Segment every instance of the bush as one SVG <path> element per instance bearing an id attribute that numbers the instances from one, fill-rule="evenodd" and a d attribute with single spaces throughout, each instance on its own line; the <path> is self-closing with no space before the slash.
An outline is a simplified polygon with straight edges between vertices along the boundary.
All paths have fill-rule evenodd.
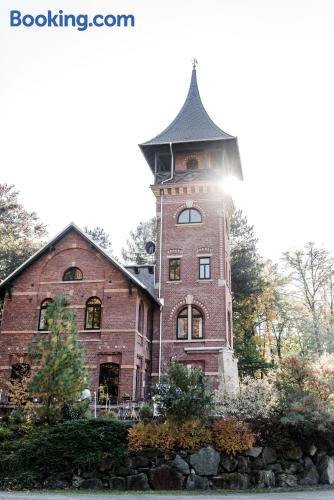
<path id="1" fill-rule="evenodd" d="M 97 420 L 77 420 L 60 423 L 53 426 L 46 426 L 37 428 L 33 435 L 20 440 L 6 442 L 2 447 L 1 466 L 2 472 L 0 482 L 0 486 L 5 487 L 18 476 L 29 472 L 40 482 L 54 474 L 60 475 L 65 474 L 70 476 L 78 470 L 85 471 L 95 470 L 102 457 L 109 456 L 113 464 L 113 470 L 117 473 L 117 468 L 123 461 L 127 448 L 127 439 L 128 425 L 122 422 Z"/>
<path id="2" fill-rule="evenodd" d="M 139 416 L 141 420 L 153 418 L 153 408 L 151 404 L 147 403 L 146 403 L 142 405 L 139 411 Z"/>
<path id="3" fill-rule="evenodd" d="M 128 439 L 129 445 L 129 451 L 135 452 L 143 450 L 147 448 L 155 448 L 167 451 L 175 449 L 185 449 L 189 450 L 198 448 L 209 445 L 212 442 L 211 431 L 198 420 L 192 420 L 184 421 L 176 427 L 174 421 L 169 421 L 162 423 L 151 423 L 145 424 L 141 422 L 132 427 L 129 431 Z"/>
<path id="4" fill-rule="evenodd" d="M 232 418 L 220 420 L 213 424 L 213 443 L 216 449 L 227 454 L 235 454 L 249 449 L 254 445 L 256 438 L 255 434 L 253 433 L 249 424 L 243 421 Z"/>
<path id="5" fill-rule="evenodd" d="M 14 436 L 14 432 L 9 428 L 8 427 L 0 426 L 0 441 L 4 441 L 10 439 Z"/>
<path id="6" fill-rule="evenodd" d="M 207 418 L 211 411 L 213 406 L 213 393 L 208 386 L 208 382 L 203 372 L 198 368 L 193 368 L 189 369 L 181 363 L 170 362 L 167 366 L 165 373 L 162 375 L 160 383 L 154 386 L 152 390 L 160 415 L 165 418 L 180 421 L 189 419 L 189 416 L 203 420 Z"/>
<path id="7" fill-rule="evenodd" d="M 256 421 L 270 418 L 275 411 L 276 395 L 273 385 L 269 383 L 267 379 L 254 379 L 250 377 L 246 377 L 240 384 L 237 392 L 229 394 L 221 390 L 216 391 L 215 395 L 216 407 L 216 413 L 225 418 L 233 417 L 249 421 Z"/>

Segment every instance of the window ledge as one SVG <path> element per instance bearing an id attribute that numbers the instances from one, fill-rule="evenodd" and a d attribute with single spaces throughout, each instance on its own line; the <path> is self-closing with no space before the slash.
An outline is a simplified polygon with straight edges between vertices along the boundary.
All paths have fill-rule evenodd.
<path id="1" fill-rule="evenodd" d="M 79 333 L 101 333 L 101 329 L 85 329 L 83 330 L 79 330 Z"/>
<path id="2" fill-rule="evenodd" d="M 199 222 L 201 223 L 176 223 L 175 226 L 180 227 L 191 227 L 202 226 L 203 224 L 203 222 Z"/>
<path id="3" fill-rule="evenodd" d="M 182 280 L 167 280 L 166 283 L 174 283 L 172 284 L 177 283 L 182 283 Z"/>
<path id="4" fill-rule="evenodd" d="M 203 338 L 199 339 L 176 339 L 176 341 L 174 342 L 183 343 L 189 342 L 194 343 L 205 342 L 205 339 Z"/>
<path id="5" fill-rule="evenodd" d="M 209 279 L 198 279 L 195 281 L 200 283 L 201 282 L 211 282 L 214 280 L 211 278 Z"/>

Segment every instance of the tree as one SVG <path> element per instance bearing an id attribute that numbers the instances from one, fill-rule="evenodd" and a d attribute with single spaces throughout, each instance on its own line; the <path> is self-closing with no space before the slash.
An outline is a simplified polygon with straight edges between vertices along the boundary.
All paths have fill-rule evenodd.
<path id="1" fill-rule="evenodd" d="M 175 362 L 169 362 L 164 373 L 161 377 L 160 382 L 154 386 L 152 392 L 156 399 L 160 415 L 168 419 L 181 421 L 191 418 L 205 419 L 209 415 L 213 405 L 213 393 L 209 387 L 208 382 L 203 372 L 198 367 L 191 367 L 189 370 L 185 365 Z"/>
<path id="2" fill-rule="evenodd" d="M 333 327 L 333 300 L 332 269 L 333 261 L 326 249 L 322 248 L 317 248 L 311 241 L 305 245 L 304 250 L 298 250 L 284 253 L 284 257 L 286 262 L 292 273 L 291 277 L 296 289 L 296 295 L 300 298 L 307 310 L 311 314 L 313 329 L 313 338 L 315 349 L 318 355 L 321 355 L 325 349 L 326 341 L 332 345 Z M 326 297 L 329 291 L 330 299 L 330 314 L 329 323 L 327 320 L 327 302 Z M 325 325 L 326 323 L 329 328 L 329 332 Z"/>
<path id="3" fill-rule="evenodd" d="M 113 254 L 112 245 L 109 234 L 105 232 L 106 231 L 102 228 L 98 226 L 94 227 L 95 228 L 89 229 L 86 225 L 84 228 L 84 232 L 95 242 L 103 249 L 109 254 L 111 255 Z"/>
<path id="4" fill-rule="evenodd" d="M 140 265 L 147 264 L 151 263 L 150 256 L 146 252 L 145 248 L 145 244 L 149 241 L 155 242 L 157 237 L 157 221 L 155 217 L 154 217 L 145 222 L 140 222 L 136 229 L 130 232 L 129 238 L 126 242 L 126 247 L 122 248 L 122 256 L 125 262 Z"/>
<path id="5" fill-rule="evenodd" d="M 248 224 L 247 218 L 243 214 L 241 210 L 237 210 L 231 219 L 230 229 L 231 247 L 231 267 L 234 335 L 234 346 L 239 362 L 239 371 L 241 376 L 248 375 L 254 376 L 257 370 L 264 370 L 268 367 L 268 363 L 264 360 L 260 349 L 261 339 L 257 334 L 258 317 L 257 314 L 259 298 L 264 291 L 266 284 L 264 277 L 264 264 L 257 252 L 257 240 L 254 234 L 254 228 Z"/>
<path id="6" fill-rule="evenodd" d="M 40 222 L 38 217 L 35 212 L 30 212 L 26 211 L 18 199 L 19 192 L 15 190 L 13 185 L 4 184 L 0 184 L 0 281 L 12 272 L 36 251 L 40 248 L 42 239 L 46 234 L 46 227 Z"/>
<path id="7" fill-rule="evenodd" d="M 38 397 L 45 407 L 47 420 L 49 423 L 57 421 L 61 418 L 65 405 L 77 401 L 83 389 L 87 383 L 87 374 L 84 364 L 84 353 L 77 339 L 77 329 L 74 311 L 69 308 L 70 302 L 67 296 L 58 296 L 49 304 L 46 317 L 49 333 L 41 332 L 31 343 L 29 348 L 30 356 L 39 363 L 40 369 L 33 377 L 29 385 L 31 392 Z"/>

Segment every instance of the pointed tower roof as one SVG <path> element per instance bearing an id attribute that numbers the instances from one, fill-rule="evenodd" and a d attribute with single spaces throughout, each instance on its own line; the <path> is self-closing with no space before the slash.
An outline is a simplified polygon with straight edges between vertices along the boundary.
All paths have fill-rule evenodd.
<path id="1" fill-rule="evenodd" d="M 187 97 L 183 106 L 178 114 L 171 124 L 162 132 L 152 139 L 140 145 L 141 146 L 155 145 L 173 143 L 179 143 L 193 141 L 206 141 L 217 140 L 234 139 L 236 138 L 228 134 L 218 127 L 210 118 L 203 105 L 201 100 L 197 82 L 196 68 L 194 67 L 192 71 L 192 75 L 189 89 Z"/>
<path id="2" fill-rule="evenodd" d="M 190 86 L 186 99 L 180 111 L 176 117 L 168 127 L 154 138 L 146 142 L 138 144 L 153 173 L 155 172 L 155 158 L 157 154 L 170 152 L 170 144 L 174 144 L 181 148 L 182 144 L 199 143 L 205 144 L 214 143 L 218 148 L 218 143 L 223 147 L 226 164 L 229 165 L 228 170 L 230 174 L 235 175 L 242 180 L 242 172 L 238 145 L 237 138 L 225 132 L 216 125 L 209 116 L 202 103 L 197 83 L 196 60 L 194 60 Z"/>

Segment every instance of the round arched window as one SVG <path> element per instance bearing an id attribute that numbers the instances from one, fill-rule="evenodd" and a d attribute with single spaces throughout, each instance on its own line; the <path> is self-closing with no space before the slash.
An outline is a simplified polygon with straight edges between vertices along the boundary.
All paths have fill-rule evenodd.
<path id="1" fill-rule="evenodd" d="M 198 308 L 191 305 L 187 305 L 189 306 L 182 308 L 177 317 L 177 340 L 184 340 L 199 339 L 203 338 L 203 314 Z"/>
<path id="2" fill-rule="evenodd" d="M 86 304 L 85 321 L 85 329 L 92 330 L 99 330 L 101 327 L 101 320 L 102 304 L 101 300 L 97 297 L 92 297 L 87 300 Z"/>
<path id="3" fill-rule="evenodd" d="M 198 210 L 193 208 L 188 208 L 190 209 L 185 209 L 179 214 L 178 219 L 178 224 L 193 224 L 200 223 L 202 222 L 202 218 L 201 214 Z"/>
<path id="4" fill-rule="evenodd" d="M 81 270 L 79 268 L 75 267 L 69 267 L 64 273 L 63 277 L 63 281 L 75 281 L 82 280 L 83 278 L 83 274 Z"/>
<path id="5" fill-rule="evenodd" d="M 42 300 L 42 302 L 40 308 L 40 314 L 39 319 L 38 330 L 43 331 L 44 331 L 48 330 L 48 326 L 46 318 L 47 309 L 49 305 L 49 304 L 53 302 L 53 299 L 49 298 Z"/>

